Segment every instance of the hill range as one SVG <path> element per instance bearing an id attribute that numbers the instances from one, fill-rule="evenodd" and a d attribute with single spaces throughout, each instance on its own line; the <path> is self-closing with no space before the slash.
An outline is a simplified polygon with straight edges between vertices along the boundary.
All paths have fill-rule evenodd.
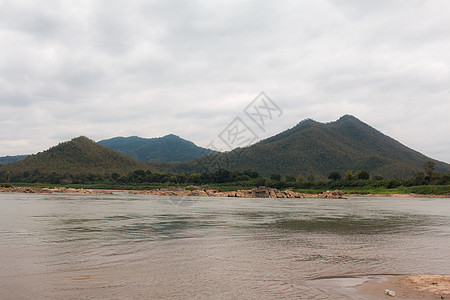
<path id="1" fill-rule="evenodd" d="M 145 146 L 149 139 L 143 139 L 136 137 L 105 140 L 97 143 L 83 136 L 53 147 L 48 150 L 28 157 L 20 161 L 0 167 L 0 171 L 24 172 L 38 169 L 42 173 L 114 173 L 124 173 L 139 169 L 177 173 L 182 172 L 191 173 L 220 168 L 232 170 L 253 170 L 266 177 L 275 172 L 282 175 L 313 175 L 317 178 L 326 178 L 330 172 L 337 171 L 343 174 L 348 170 L 366 170 L 373 176 L 377 175 L 386 178 L 403 178 L 413 176 L 420 170 L 426 161 L 436 161 L 436 171 L 450 173 L 450 165 L 430 158 L 405 146 L 352 116 L 347 115 L 334 122 L 321 123 L 308 119 L 301 122 L 294 127 L 274 136 L 247 147 L 223 153 L 214 153 L 186 162 L 142 162 L 130 157 L 133 156 L 142 160 L 158 157 L 167 159 L 183 158 L 183 148 L 175 149 L 169 155 L 161 156 L 161 152 L 145 153 Z M 173 142 L 177 143 L 178 137 L 171 135 L 155 140 L 161 144 L 169 145 Z M 116 147 L 121 153 L 105 147 L 100 144 Z M 184 144 L 192 148 L 193 143 L 184 140 Z M 148 149 L 159 149 L 153 146 Z M 122 153 L 129 153 L 129 157 Z"/>

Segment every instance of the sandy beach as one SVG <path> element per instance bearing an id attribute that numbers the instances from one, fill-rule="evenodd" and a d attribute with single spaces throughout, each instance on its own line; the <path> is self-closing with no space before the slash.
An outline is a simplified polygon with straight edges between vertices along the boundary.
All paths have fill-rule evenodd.
<path id="1" fill-rule="evenodd" d="M 421 275 L 397 276 L 390 277 L 385 281 L 369 280 L 357 288 L 357 293 L 370 299 L 388 299 L 391 297 L 384 294 L 384 290 L 388 289 L 395 292 L 395 299 L 407 299 L 411 300 L 422 299 L 450 299 L 450 275 L 423 274 Z"/>

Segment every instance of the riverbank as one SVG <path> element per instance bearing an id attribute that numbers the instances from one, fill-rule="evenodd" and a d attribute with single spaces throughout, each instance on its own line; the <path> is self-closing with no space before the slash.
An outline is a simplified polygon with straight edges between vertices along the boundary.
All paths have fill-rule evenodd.
<path id="1" fill-rule="evenodd" d="M 291 190 L 285 190 L 281 191 L 277 189 L 265 187 L 260 187 L 249 190 L 223 191 L 206 186 L 172 187 L 149 190 L 121 190 L 72 188 L 59 187 L 55 188 L 27 187 L 18 187 L 12 186 L 10 187 L 0 187 L 0 192 L 23 193 L 72 193 L 95 194 L 130 194 L 149 195 L 172 196 L 179 196 L 214 197 L 231 197 L 254 198 L 333 198 L 340 199 L 345 198 L 343 192 L 338 190 L 332 191 L 328 191 L 318 194 L 299 193 Z"/>
<path id="2" fill-rule="evenodd" d="M 357 293 L 370 299 L 375 299 L 390 298 L 384 295 L 384 290 L 388 289 L 395 292 L 395 299 L 407 299 L 411 300 L 418 299 L 450 299 L 450 275 L 423 274 L 421 275 L 399 276 L 390 277 L 386 280 L 382 281 L 370 280 L 366 282 L 357 288 Z"/>
<path id="3" fill-rule="evenodd" d="M 346 197 L 388 197 L 401 198 L 406 197 L 427 198 L 450 198 L 450 194 L 442 195 L 427 194 L 407 193 L 376 193 L 370 194 L 364 193 L 366 194 L 350 193 L 344 193 Z"/>
<path id="4" fill-rule="evenodd" d="M 224 191 L 206 186 L 171 187 L 165 188 L 140 190 L 110 189 L 97 189 L 77 188 L 55 187 L 50 188 L 38 187 L 15 186 L 9 187 L 0 187 L 0 192 L 23 193 L 72 193 L 95 194 L 131 194 L 150 195 L 173 196 L 220 197 L 266 198 L 331 198 L 340 199 L 348 197 L 403 197 L 450 198 L 450 194 L 444 195 L 438 195 L 407 193 L 398 194 L 396 193 L 366 193 L 362 194 L 356 193 L 345 193 L 340 190 L 330 191 L 326 191 L 322 193 L 308 193 L 296 192 L 292 190 L 280 190 L 273 188 L 264 187 L 264 186 L 247 190 Z"/>

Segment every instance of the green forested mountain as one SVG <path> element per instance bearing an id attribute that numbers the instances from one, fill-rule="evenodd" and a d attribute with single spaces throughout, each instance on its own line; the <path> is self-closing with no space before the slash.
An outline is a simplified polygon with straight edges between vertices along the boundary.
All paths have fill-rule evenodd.
<path id="1" fill-rule="evenodd" d="M 42 174 L 48 174 L 54 172 L 61 174 L 81 174 L 94 173 L 99 174 L 116 172 L 121 174 L 138 169 L 147 169 L 148 166 L 129 157 L 107 148 L 85 137 L 80 137 L 64 142 L 47 150 L 28 157 L 17 162 L 0 167 L 0 171 L 9 171 L 13 173 L 34 172 L 38 172 Z"/>
<path id="2" fill-rule="evenodd" d="M 9 164 L 14 162 L 19 161 L 29 156 L 27 155 L 16 155 L 12 156 L 6 156 L 0 157 L 0 165 L 4 165 Z"/>
<path id="3" fill-rule="evenodd" d="M 350 115 L 346 115 L 334 122 L 324 124 L 309 119 L 301 122 L 296 126 L 279 134 L 248 147 L 205 157 L 197 160 L 193 163 L 176 164 L 171 168 L 181 171 L 187 171 L 193 169 L 200 170 L 206 168 L 222 167 L 232 170 L 254 170 L 265 176 L 275 173 L 283 175 L 311 175 L 324 178 L 332 171 L 337 171 L 342 174 L 348 170 L 366 170 L 373 176 L 377 175 L 387 178 L 400 178 L 412 176 L 418 171 L 422 169 L 424 162 L 432 160 L 436 162 L 436 171 L 450 172 L 450 165 L 430 158 L 405 146 Z"/>
<path id="4" fill-rule="evenodd" d="M 294 127 L 279 134 L 250 146 L 223 153 L 215 153 L 185 162 L 140 162 L 97 143 L 85 137 L 80 137 L 60 144 L 45 151 L 28 157 L 20 161 L 0 167 L 0 173 L 6 175 L 33 173 L 48 174 L 54 172 L 61 174 L 109 174 L 116 173 L 123 174 L 140 169 L 164 172 L 181 173 L 200 173 L 205 170 L 216 170 L 220 168 L 237 171 L 253 170 L 264 176 L 268 176 L 272 174 L 289 175 L 319 178 L 325 178 L 334 170 L 342 175 L 349 170 L 367 170 L 372 177 L 377 175 L 386 178 L 402 178 L 414 176 L 427 160 L 437 162 L 435 171 L 449 173 L 450 165 L 430 158 L 401 144 L 352 116 L 347 115 L 334 122 L 324 124 L 309 119 L 301 122 Z M 180 138 L 173 136 L 161 138 L 167 141 L 152 154 L 159 153 L 159 159 L 169 160 L 168 156 L 163 155 L 164 151 L 178 154 L 178 159 L 184 159 L 182 148 L 177 148 Z M 122 138 L 136 141 L 135 154 L 141 153 L 137 149 L 145 149 L 145 139 L 132 138 Z M 123 145 L 127 150 L 130 144 L 128 140 Z"/>
<path id="5" fill-rule="evenodd" d="M 140 161 L 174 162 L 189 161 L 214 152 L 211 150 L 200 147 L 189 141 L 183 139 L 175 135 L 170 134 L 160 138 L 152 138 L 148 139 L 135 136 L 127 137 L 117 137 L 97 142 L 104 146 L 119 152 Z"/>

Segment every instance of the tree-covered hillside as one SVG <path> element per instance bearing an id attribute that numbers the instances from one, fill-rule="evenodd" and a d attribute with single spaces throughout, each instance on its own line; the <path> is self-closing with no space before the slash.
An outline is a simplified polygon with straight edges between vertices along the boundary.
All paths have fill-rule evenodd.
<path id="1" fill-rule="evenodd" d="M 79 137 L 67 142 L 64 142 L 47 150 L 28 157 L 20 161 L 0 167 L 0 171 L 15 173 L 34 172 L 38 172 L 42 174 L 48 174 L 53 172 L 61 174 L 82 174 L 93 173 L 97 174 L 106 173 L 124 173 L 142 168 L 148 169 L 148 166 L 129 157 L 107 148 L 100 145 L 94 141 L 84 137 Z"/>
<path id="2" fill-rule="evenodd" d="M 296 126 L 279 134 L 248 147 L 199 159 L 194 163 L 176 164 L 171 167 L 175 170 L 186 171 L 192 169 L 201 170 L 202 168 L 211 169 L 221 167 L 233 170 L 254 170 L 265 176 L 272 174 L 312 176 L 326 178 L 332 170 L 343 174 L 349 170 L 366 170 L 373 176 L 381 176 L 385 178 L 404 178 L 414 176 L 417 171 L 421 170 L 424 163 L 431 160 L 436 161 L 436 171 L 450 173 L 450 165 L 432 159 L 403 145 L 352 116 L 347 115 L 334 122 L 324 124 L 309 119 L 301 122 Z"/>
<path id="3" fill-rule="evenodd" d="M 117 137 L 97 142 L 104 146 L 119 152 L 140 161 L 173 162 L 189 161 L 213 152 L 214 151 L 197 146 L 191 142 L 172 134 L 159 138 L 154 138 L 148 139 L 135 136 L 127 137 Z"/>

